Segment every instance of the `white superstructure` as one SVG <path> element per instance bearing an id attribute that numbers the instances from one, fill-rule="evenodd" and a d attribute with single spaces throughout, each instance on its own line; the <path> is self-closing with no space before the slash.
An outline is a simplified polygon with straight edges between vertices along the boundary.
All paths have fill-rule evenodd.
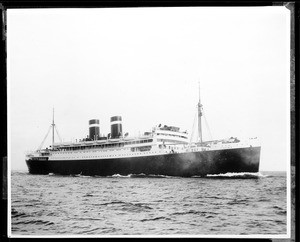
<path id="1" fill-rule="evenodd" d="M 43 161 L 47 156 L 49 160 L 82 160 L 103 159 L 135 157 L 160 155 L 174 153 L 182 153 L 215 150 L 239 148 L 254 146 L 258 146 L 257 139 L 248 140 L 245 142 L 241 142 L 235 138 L 231 138 L 227 140 L 218 140 L 200 143 L 188 143 L 188 133 L 180 131 L 179 128 L 165 125 L 163 126 L 157 126 L 152 129 L 152 132 L 145 132 L 141 137 L 122 137 L 115 139 L 106 139 L 87 141 L 54 143 L 52 149 L 44 149 L 29 153 L 25 158 L 30 159 L 34 157 Z"/>

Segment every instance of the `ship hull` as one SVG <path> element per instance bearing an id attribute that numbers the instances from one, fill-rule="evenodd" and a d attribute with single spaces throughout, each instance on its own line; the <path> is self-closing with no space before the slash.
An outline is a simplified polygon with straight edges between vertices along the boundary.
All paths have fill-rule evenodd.
<path id="1" fill-rule="evenodd" d="M 79 174 L 93 176 L 93 175 L 104 176 L 111 176 L 115 174 L 125 175 L 134 174 L 157 175 L 176 176 L 188 177 L 195 176 L 204 176 L 208 174 L 222 174 L 230 172 L 259 172 L 260 151 L 260 147 L 249 147 L 245 148 L 230 149 L 183 153 L 177 153 L 161 155 L 123 158 L 84 160 L 51 160 L 43 161 L 30 159 L 26 161 L 30 174 L 47 174 L 51 173 L 65 175 Z"/>

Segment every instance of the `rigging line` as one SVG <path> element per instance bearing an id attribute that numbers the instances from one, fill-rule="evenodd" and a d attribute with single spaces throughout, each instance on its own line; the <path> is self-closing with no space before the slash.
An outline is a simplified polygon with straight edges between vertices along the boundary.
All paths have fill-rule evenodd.
<path id="1" fill-rule="evenodd" d="M 194 118 L 192 130 L 190 141 L 191 144 L 194 134 L 195 124 L 197 113 L 196 111 Z"/>
<path id="2" fill-rule="evenodd" d="M 208 124 L 205 113 L 203 113 L 203 115 L 205 122 L 206 125 L 209 133 L 210 139 L 213 140 L 213 138 Z"/>
<path id="3" fill-rule="evenodd" d="M 47 133 L 42 142 L 38 148 L 39 151 L 42 147 L 46 139 L 47 138 L 50 131 L 52 127 L 52 125 L 50 125 L 50 126 Z"/>
<path id="4" fill-rule="evenodd" d="M 62 140 L 58 132 L 57 125 L 55 125 L 55 130 L 60 142 L 62 142 Z"/>
<path id="5" fill-rule="evenodd" d="M 55 125 L 55 129 L 60 141 L 61 143 L 62 141 L 62 140 L 59 134 L 57 127 L 57 125 Z"/>

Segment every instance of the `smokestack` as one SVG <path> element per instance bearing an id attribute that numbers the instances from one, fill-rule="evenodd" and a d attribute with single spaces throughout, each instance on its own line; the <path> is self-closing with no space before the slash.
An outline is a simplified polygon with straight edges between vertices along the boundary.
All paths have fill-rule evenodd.
<path id="1" fill-rule="evenodd" d="M 122 117 L 120 116 L 113 116 L 113 118 L 112 116 L 110 120 L 111 122 L 111 136 L 112 140 L 114 138 L 118 138 L 122 137 Z"/>
<path id="2" fill-rule="evenodd" d="M 89 138 L 93 140 L 97 140 L 99 137 L 100 131 L 99 124 L 99 120 L 97 119 L 91 119 L 93 120 L 89 120 Z"/>

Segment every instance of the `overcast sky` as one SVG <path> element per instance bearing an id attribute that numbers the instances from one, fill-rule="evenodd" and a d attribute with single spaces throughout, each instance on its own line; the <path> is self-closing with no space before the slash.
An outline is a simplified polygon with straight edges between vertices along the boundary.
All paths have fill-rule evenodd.
<path id="1" fill-rule="evenodd" d="M 201 85 L 201 98 L 208 127 L 203 120 L 204 140 L 234 137 L 260 137 L 262 147 L 260 170 L 286 170 L 288 165 L 289 139 L 289 41 L 290 12 L 284 7 L 279 7 L 217 8 L 190 7 L 184 8 L 50 9 L 9 9 L 7 13 L 8 89 L 9 155 L 12 169 L 26 170 L 25 151 L 37 149 L 45 136 L 52 121 L 52 108 L 55 107 L 55 122 L 61 137 L 66 141 L 84 138 L 88 133 L 88 120 L 96 118 L 100 120 L 100 133 L 107 135 L 110 131 L 110 116 L 121 115 L 123 119 L 123 130 L 133 136 L 148 130 L 158 124 L 174 125 L 191 133 L 198 99 L 198 81 Z M 44 145 L 51 145 L 50 135 Z"/>

